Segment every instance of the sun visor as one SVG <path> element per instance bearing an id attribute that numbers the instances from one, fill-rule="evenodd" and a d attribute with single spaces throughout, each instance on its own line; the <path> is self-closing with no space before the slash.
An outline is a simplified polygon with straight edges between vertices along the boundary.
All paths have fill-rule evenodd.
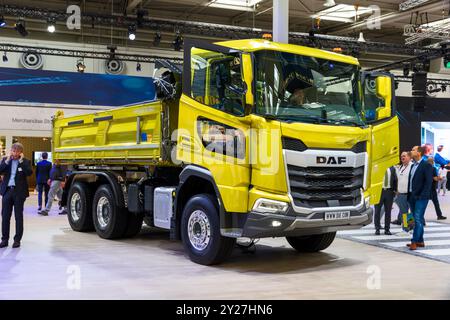
<path id="1" fill-rule="evenodd" d="M 312 87 L 314 84 L 314 78 L 310 69 L 306 69 L 300 66 L 296 65 L 289 65 L 284 69 L 285 77 L 285 83 L 284 87 L 287 92 L 293 93 L 297 89 L 304 89 Z"/>

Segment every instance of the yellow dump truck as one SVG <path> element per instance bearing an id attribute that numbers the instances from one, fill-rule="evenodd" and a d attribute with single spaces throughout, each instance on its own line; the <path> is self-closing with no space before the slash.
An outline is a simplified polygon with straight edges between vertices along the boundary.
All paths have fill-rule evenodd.
<path id="1" fill-rule="evenodd" d="M 332 243 L 338 230 L 359 228 L 372 222 L 372 205 L 379 201 L 385 170 L 398 161 L 399 130 L 394 103 L 394 82 L 391 74 L 362 72 L 357 59 L 329 51 L 256 39 L 220 42 L 213 44 L 189 40 L 185 42 L 183 70 L 166 62 L 163 78 L 156 81 L 160 99 L 153 102 L 71 117 L 58 113 L 53 120 L 53 158 L 70 167 L 63 200 L 67 206 L 69 223 L 74 231 L 96 230 L 99 236 L 108 239 L 133 236 L 139 232 L 144 220 L 148 225 L 169 230 L 171 239 L 181 239 L 188 255 L 194 262 L 207 265 L 223 262 L 230 254 L 238 238 L 285 237 L 292 247 L 301 252 L 313 252 L 325 249 Z"/>

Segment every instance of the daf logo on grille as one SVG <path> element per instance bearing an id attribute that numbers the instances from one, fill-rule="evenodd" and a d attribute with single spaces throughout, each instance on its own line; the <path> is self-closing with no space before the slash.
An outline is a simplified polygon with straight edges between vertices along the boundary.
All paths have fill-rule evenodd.
<path id="1" fill-rule="evenodd" d="M 317 156 L 316 159 L 316 163 L 319 164 L 343 164 L 347 163 L 347 158 L 345 157 L 337 157 L 329 156 L 331 157 L 321 156 Z"/>

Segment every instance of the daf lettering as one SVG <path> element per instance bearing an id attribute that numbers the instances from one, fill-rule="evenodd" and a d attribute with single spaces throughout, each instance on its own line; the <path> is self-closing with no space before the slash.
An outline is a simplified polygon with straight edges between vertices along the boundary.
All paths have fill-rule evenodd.
<path id="1" fill-rule="evenodd" d="M 318 156 L 316 159 L 316 163 L 319 164 L 345 164 L 347 161 L 346 157 L 332 157 Z"/>

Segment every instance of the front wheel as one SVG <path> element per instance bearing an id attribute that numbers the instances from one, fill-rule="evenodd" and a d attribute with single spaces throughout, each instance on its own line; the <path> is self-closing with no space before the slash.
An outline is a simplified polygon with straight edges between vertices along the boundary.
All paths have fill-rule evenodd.
<path id="1" fill-rule="evenodd" d="M 286 239 L 293 248 L 299 252 L 317 252 L 325 249 L 329 247 L 334 240 L 337 232 L 327 233 L 307 236 L 291 237 L 286 237 Z"/>
<path id="2" fill-rule="evenodd" d="M 217 264 L 227 259 L 232 252 L 236 239 L 221 236 L 220 231 L 220 220 L 217 206 L 217 202 L 214 197 L 208 194 L 200 194 L 192 197 L 187 203 L 183 211 L 181 223 L 181 235 L 184 248 L 193 262 L 204 265 L 210 265 Z"/>

